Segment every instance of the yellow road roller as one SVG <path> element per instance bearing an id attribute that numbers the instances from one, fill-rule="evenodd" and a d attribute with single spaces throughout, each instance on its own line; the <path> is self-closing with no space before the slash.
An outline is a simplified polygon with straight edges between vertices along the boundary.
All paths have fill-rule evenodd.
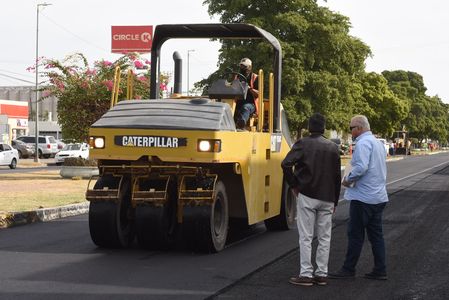
<path id="1" fill-rule="evenodd" d="M 154 34 L 151 58 L 151 81 L 150 100 L 121 100 L 91 126 L 89 132 L 90 156 L 98 161 L 99 177 L 95 183 L 89 184 L 85 198 L 90 201 L 89 220 L 90 235 L 94 243 L 101 247 L 127 247 L 135 238 L 142 247 L 150 249 L 168 249 L 180 242 L 203 252 L 219 252 L 225 247 L 230 225 L 241 224 L 251 225 L 264 221 L 268 230 L 287 230 L 295 224 L 296 204 L 283 177 L 281 162 L 291 147 L 290 135 L 285 113 L 280 103 L 281 93 L 281 48 L 277 39 L 263 29 L 247 24 L 172 24 L 156 26 Z M 259 114 L 252 117 L 245 130 L 237 130 L 234 120 L 235 103 L 247 92 L 247 85 L 236 79 L 232 81 L 220 80 L 212 84 L 206 97 L 176 95 L 166 99 L 159 99 L 159 70 L 161 47 L 165 41 L 176 38 L 263 39 L 273 48 L 273 70 L 267 77 L 268 87 L 264 88 L 264 80 L 259 80 Z M 263 70 L 259 70 L 259 78 L 264 78 Z"/>

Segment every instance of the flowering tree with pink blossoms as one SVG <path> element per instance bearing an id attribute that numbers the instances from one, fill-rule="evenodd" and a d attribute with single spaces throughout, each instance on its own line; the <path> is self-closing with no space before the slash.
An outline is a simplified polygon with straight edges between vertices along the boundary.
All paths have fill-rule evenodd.
<path id="1" fill-rule="evenodd" d="M 87 141 L 89 127 L 105 113 L 110 107 L 111 96 L 115 69 L 118 65 L 121 70 L 121 78 L 118 97 L 119 101 L 125 99 L 126 95 L 127 73 L 129 69 L 133 70 L 134 84 L 134 92 L 133 99 L 149 99 L 150 62 L 141 58 L 138 54 L 133 53 L 125 54 L 114 62 L 103 60 L 97 61 L 91 66 L 82 54 L 78 53 L 69 56 L 62 60 L 48 59 L 43 59 L 38 63 L 45 68 L 44 74 L 48 81 L 41 87 L 42 99 L 53 95 L 58 98 L 57 110 L 59 123 L 61 127 L 63 137 L 68 140 Z M 163 74 L 160 79 L 162 91 L 169 80 L 169 75 Z"/>

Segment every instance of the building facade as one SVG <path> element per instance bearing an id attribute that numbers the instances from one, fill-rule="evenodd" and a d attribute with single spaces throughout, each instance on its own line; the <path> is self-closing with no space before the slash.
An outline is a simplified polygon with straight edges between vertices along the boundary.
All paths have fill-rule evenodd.
<path id="1" fill-rule="evenodd" d="M 10 143 L 14 139 L 19 136 L 28 134 L 29 131 L 28 126 L 29 107 L 27 102 L 20 101 L 2 100 L 0 98 L 0 140 L 4 143 Z"/>
<path id="2" fill-rule="evenodd" d="M 0 99 L 5 99 L 0 101 L 11 101 L 8 105 L 17 106 L 21 108 L 12 108 L 4 103 L 3 112 L 0 111 L 0 141 L 8 143 L 17 137 L 24 135 L 35 135 L 35 105 L 36 95 L 34 86 L 4 86 L 0 88 Z M 60 127 L 58 123 L 57 106 L 58 99 L 53 96 L 38 102 L 39 108 L 39 135 L 51 135 L 58 139 L 62 139 Z M 40 98 L 40 91 L 38 95 Z"/>
<path id="3" fill-rule="evenodd" d="M 35 119 L 35 98 L 36 100 L 35 87 L 33 86 L 4 86 L 0 88 L 0 99 L 19 101 L 28 103 L 29 111 L 29 120 Z M 57 105 L 58 99 L 54 95 L 43 100 L 38 102 L 39 108 L 39 121 L 58 121 L 57 109 Z"/>

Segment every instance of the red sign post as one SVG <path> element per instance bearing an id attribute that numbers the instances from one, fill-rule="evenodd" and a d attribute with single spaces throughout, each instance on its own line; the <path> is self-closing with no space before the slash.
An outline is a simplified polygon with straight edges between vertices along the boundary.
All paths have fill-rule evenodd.
<path id="1" fill-rule="evenodd" d="M 153 26 L 111 26 L 111 43 L 112 53 L 125 53 L 130 52 L 147 53 L 151 52 L 151 48 L 153 35 Z"/>

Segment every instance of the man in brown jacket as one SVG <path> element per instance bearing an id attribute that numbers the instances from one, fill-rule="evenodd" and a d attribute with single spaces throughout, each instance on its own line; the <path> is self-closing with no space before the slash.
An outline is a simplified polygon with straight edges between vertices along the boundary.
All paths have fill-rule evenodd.
<path id="1" fill-rule="evenodd" d="M 332 224 L 332 215 L 338 203 L 341 181 L 341 164 L 338 147 L 335 143 L 327 139 L 323 135 L 325 127 L 325 118 L 320 113 L 316 113 L 309 118 L 309 128 L 310 136 L 298 140 L 282 162 L 284 176 L 297 200 L 297 223 L 299 235 L 300 263 L 300 271 L 299 276 L 291 277 L 289 282 L 296 285 L 311 286 L 315 283 L 319 285 L 327 285 L 328 264 Z M 312 243 L 315 229 L 318 242 L 316 253 L 316 262 L 317 267 L 315 271 L 311 261 Z"/>

